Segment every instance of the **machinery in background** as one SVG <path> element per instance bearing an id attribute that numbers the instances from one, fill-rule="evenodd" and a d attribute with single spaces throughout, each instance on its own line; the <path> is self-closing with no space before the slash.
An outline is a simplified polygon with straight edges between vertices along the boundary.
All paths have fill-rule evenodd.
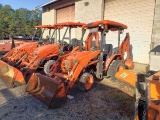
<path id="1" fill-rule="evenodd" d="M 30 38 L 32 37 L 22 36 L 9 36 L 11 37 L 6 37 L 0 40 L 0 54 L 3 55 L 10 51 L 12 48 L 19 46 L 25 43 L 32 42 L 34 42 L 35 40 L 35 42 L 39 40 L 38 38 L 34 36 L 35 37 Z M 37 32 L 37 29 L 35 26 L 36 30 Z"/>

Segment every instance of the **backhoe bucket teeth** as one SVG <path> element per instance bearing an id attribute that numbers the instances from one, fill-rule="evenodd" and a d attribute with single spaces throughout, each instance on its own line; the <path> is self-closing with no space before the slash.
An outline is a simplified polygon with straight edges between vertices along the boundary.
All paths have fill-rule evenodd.
<path id="1" fill-rule="evenodd" d="M 54 79 L 43 75 L 38 73 L 33 73 L 27 84 L 26 89 L 26 91 L 30 93 L 47 104 L 48 106 L 48 108 L 54 108 L 59 107 L 65 103 L 66 101 L 66 95 L 64 83 L 59 79 L 60 80 L 54 78 Z"/>
<path id="2" fill-rule="evenodd" d="M 12 88 L 18 86 L 27 84 L 26 83 L 26 82 L 23 75 L 21 71 L 16 68 L 13 67 L 6 63 L 1 60 L 0 61 L 0 78 L 2 78 L 2 80 L 6 83 L 8 87 Z"/>

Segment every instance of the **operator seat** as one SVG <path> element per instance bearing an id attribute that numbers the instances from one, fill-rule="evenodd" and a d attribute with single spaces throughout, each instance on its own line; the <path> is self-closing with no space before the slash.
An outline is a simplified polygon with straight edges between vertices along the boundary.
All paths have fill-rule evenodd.
<path id="1" fill-rule="evenodd" d="M 79 46 L 80 46 L 81 40 L 79 40 L 75 38 L 74 37 L 71 41 L 71 46 L 72 44 L 73 48 Z M 82 45 L 83 47 L 83 42 Z"/>
<path id="2" fill-rule="evenodd" d="M 106 57 L 110 57 L 112 55 L 113 45 L 111 44 L 104 44 L 103 47 L 103 59 L 104 61 L 108 58 Z M 92 44 L 91 44 L 93 48 L 92 50 L 96 50 L 95 47 L 96 49 L 96 45 L 95 41 L 92 41 Z"/>
<path id="3" fill-rule="evenodd" d="M 113 45 L 111 44 L 106 44 L 103 46 L 103 50 L 104 54 L 109 55 L 107 54 L 112 53 Z M 96 45 L 95 41 L 92 41 L 92 47 L 96 47 Z"/>
<path id="4" fill-rule="evenodd" d="M 77 46 L 80 46 L 81 44 L 81 40 L 77 40 Z M 83 43 L 82 41 L 82 45 L 83 47 Z"/>
<path id="5" fill-rule="evenodd" d="M 94 41 L 92 41 L 91 44 L 90 51 L 94 51 L 97 50 L 96 42 Z"/>
<path id="6" fill-rule="evenodd" d="M 96 45 L 95 41 L 92 41 L 92 45 L 91 43 L 92 47 L 96 47 Z"/>
<path id="7" fill-rule="evenodd" d="M 72 42 L 70 44 L 66 44 L 65 49 L 64 47 L 65 52 L 66 50 L 69 51 L 74 50 L 72 49 L 79 45 L 78 42 L 80 41 L 75 38 L 73 38 L 73 40 L 72 38 L 70 42 Z"/>
<path id="8" fill-rule="evenodd" d="M 77 45 L 77 41 L 79 41 L 75 38 L 74 37 L 71 41 L 71 45 L 74 47 L 78 46 Z"/>

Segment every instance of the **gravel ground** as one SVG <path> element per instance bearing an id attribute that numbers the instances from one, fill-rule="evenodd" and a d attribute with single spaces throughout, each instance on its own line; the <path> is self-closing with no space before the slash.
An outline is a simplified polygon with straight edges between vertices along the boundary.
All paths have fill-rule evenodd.
<path id="1" fill-rule="evenodd" d="M 60 108 L 52 109 L 47 109 L 46 105 L 31 95 L 27 93 L 24 92 L 25 86 L 21 86 L 16 88 L 10 89 L 6 88 L 6 87 L 2 81 L 1 79 L 0 82 L 0 120 L 49 120 L 54 119 L 54 120 L 58 119 L 73 120 L 83 120 L 81 119 L 90 120 L 98 119 L 101 120 L 131 120 L 133 119 L 134 107 L 134 103 L 133 98 L 114 88 L 104 85 L 105 84 L 107 80 L 105 79 L 101 82 L 97 82 L 94 86 L 89 92 L 83 93 L 78 90 L 76 86 L 74 87 L 70 93 L 70 95 L 74 96 L 74 99 L 67 99 L 67 103 Z"/>

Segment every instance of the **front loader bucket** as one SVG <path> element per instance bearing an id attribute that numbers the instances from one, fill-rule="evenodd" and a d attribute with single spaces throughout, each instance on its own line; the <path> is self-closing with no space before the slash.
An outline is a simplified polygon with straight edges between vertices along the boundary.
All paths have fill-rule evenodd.
<path id="1" fill-rule="evenodd" d="M 9 65 L 9 64 L 6 63 L 1 60 L 0 61 L 0 79 L 1 77 L 3 81 L 11 88 L 22 85 L 25 85 L 26 83 L 23 75 L 21 71 L 14 67 Z"/>
<path id="2" fill-rule="evenodd" d="M 59 107 L 65 103 L 66 101 L 66 95 L 64 83 L 62 82 L 61 82 L 60 78 L 58 81 L 58 78 L 56 79 L 51 78 L 38 73 L 33 73 L 27 84 L 26 89 L 26 91 L 30 93 L 47 104 L 48 106 L 48 108 L 52 108 Z"/>

